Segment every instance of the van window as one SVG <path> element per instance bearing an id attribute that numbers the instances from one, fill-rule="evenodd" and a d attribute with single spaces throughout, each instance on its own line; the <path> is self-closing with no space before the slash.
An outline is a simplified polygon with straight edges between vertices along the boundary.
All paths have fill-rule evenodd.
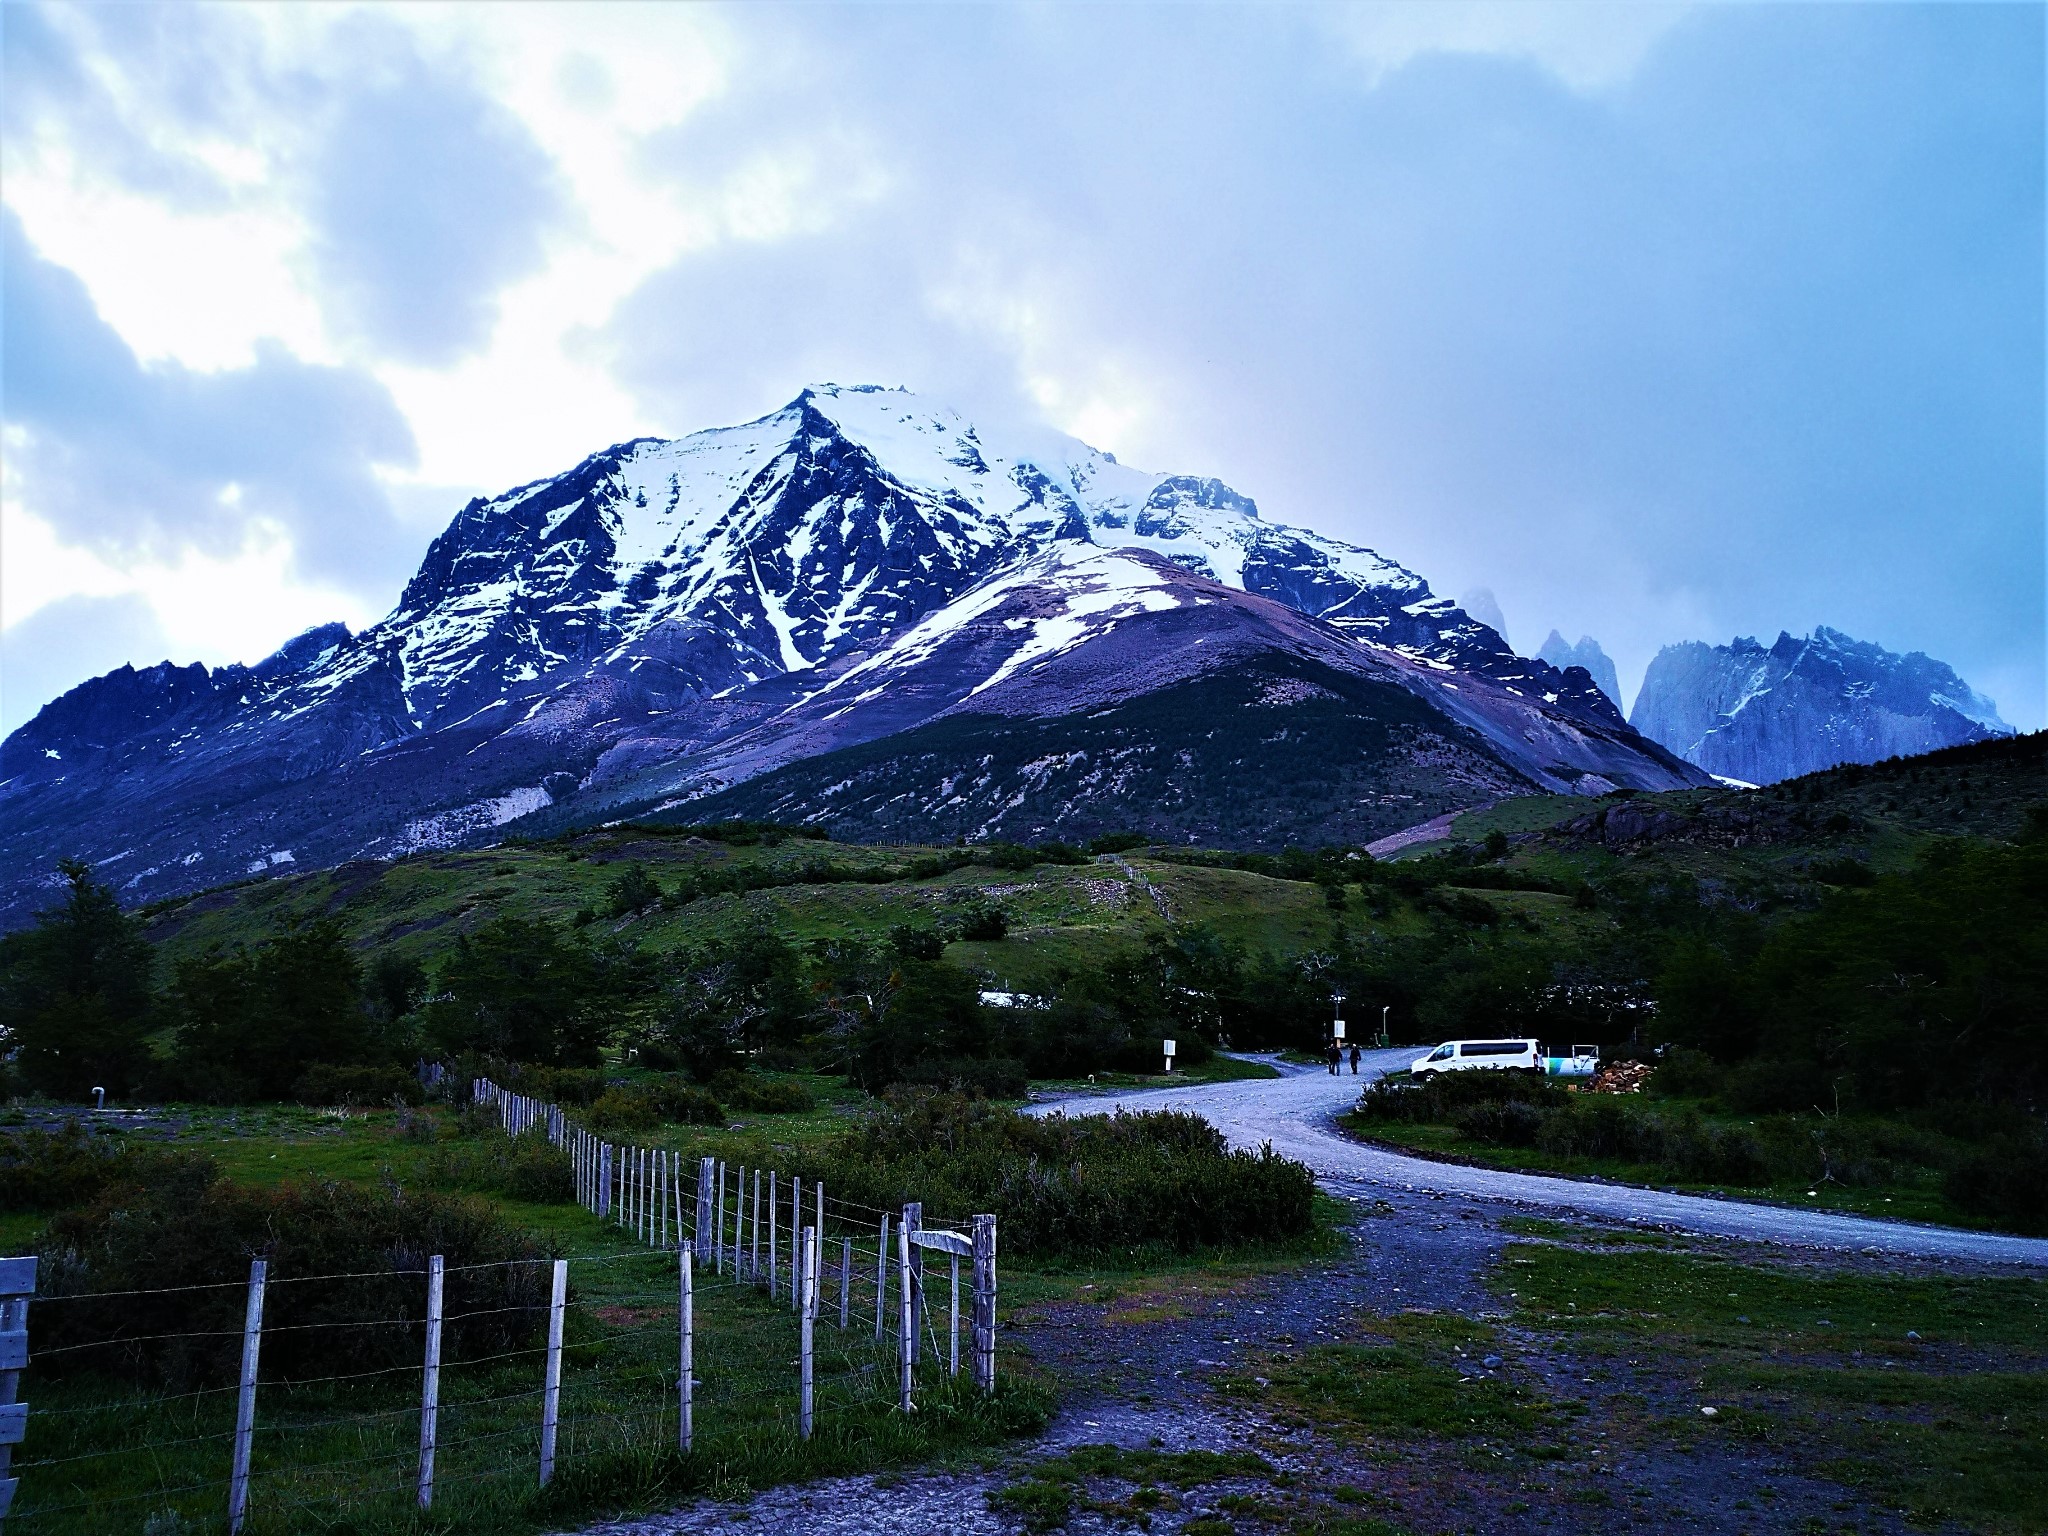
<path id="1" fill-rule="evenodd" d="M 1461 1055 L 1467 1057 L 1480 1057 L 1524 1054 L 1528 1048 L 1528 1041 L 1484 1041 L 1480 1042 L 1466 1042 L 1460 1048 Z"/>
<path id="2" fill-rule="evenodd" d="M 1437 1048 L 1428 1059 L 1433 1061 L 1449 1059 L 1453 1054 L 1455 1047 L 1450 1044 L 1444 1044 Z"/>

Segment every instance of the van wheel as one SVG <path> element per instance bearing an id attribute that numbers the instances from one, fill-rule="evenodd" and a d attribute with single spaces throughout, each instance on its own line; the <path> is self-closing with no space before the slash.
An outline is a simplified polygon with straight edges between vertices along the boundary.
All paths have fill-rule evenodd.
<path id="1" fill-rule="evenodd" d="M 1433 1072 L 1416 1070 L 1411 1072 L 1411 1081 L 1420 1084 L 1426 1085 L 1432 1077 L 1437 1075 Z"/>

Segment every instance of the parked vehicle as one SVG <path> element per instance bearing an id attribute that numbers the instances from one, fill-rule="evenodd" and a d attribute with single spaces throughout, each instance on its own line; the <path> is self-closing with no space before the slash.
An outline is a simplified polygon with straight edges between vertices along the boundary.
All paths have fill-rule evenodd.
<path id="1" fill-rule="evenodd" d="M 1547 1051 L 1536 1039 L 1512 1039 L 1446 1041 L 1410 1065 L 1410 1076 L 1416 1082 L 1426 1082 L 1442 1072 L 1481 1070 L 1516 1070 L 1563 1078 L 1590 1078 L 1598 1071 L 1599 1053 L 1597 1046 L 1573 1045 L 1569 1054 Z"/>

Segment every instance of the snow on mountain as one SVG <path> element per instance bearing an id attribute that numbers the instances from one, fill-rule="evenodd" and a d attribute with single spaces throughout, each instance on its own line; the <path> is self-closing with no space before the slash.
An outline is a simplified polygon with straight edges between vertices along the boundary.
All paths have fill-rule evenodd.
<path id="1" fill-rule="evenodd" d="M 739 772 L 741 741 L 841 739 L 817 722 L 836 709 L 869 732 L 973 704 L 953 686 L 956 671 L 979 701 L 1028 694 L 1056 714 L 1062 699 L 1027 685 L 1059 657 L 1111 654 L 1104 638 L 1137 620 L 1226 606 L 1231 592 L 1317 623 L 1316 642 L 1367 653 L 1543 785 L 1680 782 L 1687 771 L 1634 735 L 1588 676 L 1525 659 L 1412 572 L 1371 550 L 1264 520 L 1253 502 L 1215 479 L 1138 471 L 1068 436 L 971 423 L 949 408 L 900 390 L 820 385 L 750 424 L 612 445 L 562 474 L 467 504 L 434 542 L 390 614 L 357 636 L 336 625 L 307 633 L 255 668 L 121 670 L 73 690 L 0 745 L 0 858 L 27 871 L 72 851 L 111 860 L 137 895 L 193 886 L 291 849 L 298 867 L 470 841 L 533 811 L 575 816 L 584 800 L 643 783 L 700 783 L 711 757 Z M 1163 676 L 1128 655 L 1131 677 Z M 977 674 L 960 659 L 996 658 Z"/>
<path id="2" fill-rule="evenodd" d="M 1753 783 L 1768 783 L 1848 762 L 1872 762 L 2011 733 L 1992 702 L 1969 687 L 1950 667 L 1921 653 L 1898 654 L 1822 626 L 1804 639 L 1784 633 L 1769 648 L 1748 637 L 1718 648 L 1695 642 L 1667 647 L 1652 661 L 1630 719 L 1636 729 L 1709 772 Z"/>

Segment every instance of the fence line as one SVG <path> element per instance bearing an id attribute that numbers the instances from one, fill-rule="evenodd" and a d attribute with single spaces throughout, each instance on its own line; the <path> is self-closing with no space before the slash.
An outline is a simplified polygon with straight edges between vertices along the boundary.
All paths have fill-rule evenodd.
<path id="1" fill-rule="evenodd" d="M 0 1259 L 0 1521 L 14 1498 L 18 1474 L 225 1441 L 225 1511 L 231 1536 L 275 1501 L 301 1508 L 302 1488 L 374 1463 L 413 1463 L 403 1478 L 375 1491 L 410 1494 L 420 1511 L 431 1510 L 438 1489 L 502 1471 L 504 1458 L 470 1469 L 472 1446 L 533 1435 L 529 1476 L 545 1487 L 579 1450 L 562 1432 L 580 1424 L 627 1424 L 634 1410 L 577 1412 L 568 1401 L 567 1358 L 616 1344 L 622 1336 L 565 1337 L 571 1266 L 610 1266 L 640 1258 L 677 1265 L 672 1280 L 644 1291 L 624 1272 L 625 1292 L 606 1291 L 611 1306 L 656 1303 L 672 1349 L 664 1368 L 658 1352 L 607 1383 L 646 1382 L 675 1417 L 673 1450 L 691 1455 L 706 1418 L 776 1398 L 789 1406 L 775 1417 L 803 1441 L 834 1402 L 871 1403 L 893 1363 L 896 1407 L 911 1411 L 925 1338 L 938 1323 L 925 1299 L 926 1253 L 944 1253 L 953 1265 L 946 1368 L 956 1376 L 961 1352 L 960 1257 L 975 1258 L 969 1348 L 976 1389 L 994 1391 L 994 1216 L 975 1216 L 972 1235 L 927 1228 L 917 1202 L 890 1213 L 828 1195 L 824 1182 L 677 1152 L 608 1141 L 554 1106 L 480 1079 L 471 1085 L 470 1104 L 494 1109 L 507 1135 L 543 1134 L 569 1158 L 574 1201 L 633 1245 L 622 1251 L 456 1265 L 430 1254 L 423 1267 L 320 1275 L 271 1275 L 265 1259 L 252 1260 L 248 1279 L 49 1299 L 78 1300 L 246 1289 L 242 1327 L 96 1339 L 39 1352 L 39 1358 L 121 1346 L 241 1337 L 237 1384 L 55 1408 L 48 1416 L 94 1438 L 103 1432 L 86 1415 L 108 1417 L 112 1446 L 9 1465 L 28 1413 L 15 1399 L 26 1349 L 26 1295 L 34 1286 L 34 1260 Z M 446 1276 L 539 1262 L 551 1267 L 544 1343 L 466 1359 L 444 1358 L 445 1328 L 473 1318 L 539 1309 L 536 1304 L 445 1310 Z M 745 1289 L 782 1306 L 796 1323 L 790 1386 L 737 1390 L 715 1357 L 705 1371 L 703 1303 Z M 418 1328 L 420 1353 L 413 1363 L 289 1380 L 262 1380 L 263 1335 L 351 1329 Z M 278 1286 L 419 1276 L 420 1314 L 362 1320 L 265 1323 L 265 1297 Z M 383 1392 L 370 1381 L 420 1372 L 416 1401 L 312 1418 L 289 1407 L 306 1389 Z M 337 1435 L 366 1447 L 418 1414 L 418 1444 L 340 1460 L 278 1458 L 285 1437 Z M 232 1428 L 159 1440 L 135 1435 L 135 1419 L 175 1413 L 197 1428 L 205 1400 L 233 1392 Z M 139 1494 L 43 1505 L 36 1516 L 223 1487 L 204 1481 Z M 821 1362 L 819 1325 L 833 1320 L 825 1292 L 836 1268 L 839 1344 Z M 509 1362 L 537 1358 L 538 1384 L 499 1392 Z M 508 1405 L 537 1397 L 539 1412 L 524 1426 L 497 1428 Z M 741 1369 L 757 1373 L 763 1364 L 756 1344 Z M 463 1382 L 473 1382 L 488 1395 L 465 1399 Z M 868 1338 L 866 1300 L 873 1300 L 873 1337 Z M 837 1245 L 826 1242 L 831 1222 L 841 1227 Z M 330 1496 L 364 1495 L 359 1483 Z"/>

